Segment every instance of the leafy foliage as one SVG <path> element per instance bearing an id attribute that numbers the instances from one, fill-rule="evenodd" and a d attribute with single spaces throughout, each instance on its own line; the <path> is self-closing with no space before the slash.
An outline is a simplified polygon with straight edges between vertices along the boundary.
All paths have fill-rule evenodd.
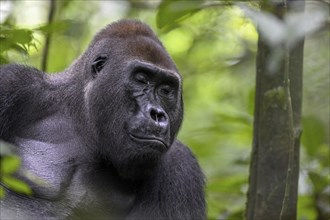
<path id="1" fill-rule="evenodd" d="M 0 25 L 0 64 L 8 63 L 8 58 L 5 54 L 10 51 L 14 51 L 19 53 L 23 55 L 27 55 L 29 50 L 30 46 L 36 47 L 35 43 L 32 41 L 34 40 L 32 31 L 28 29 L 16 29 L 12 27 L 9 25 Z"/>
<path id="2" fill-rule="evenodd" d="M 284 18 L 280 19 L 274 15 L 266 12 L 261 11 L 257 11 L 253 9 L 242 4 L 238 4 L 248 17 L 250 17 L 255 24 L 258 29 L 258 31 L 267 44 L 272 47 L 272 54 L 268 61 L 268 65 L 270 72 L 275 72 L 278 66 L 284 55 L 284 49 L 287 48 L 291 49 L 295 47 L 298 43 L 308 35 L 314 33 L 318 30 L 325 25 L 327 18 L 327 14 L 324 10 L 314 11 L 310 11 L 306 13 L 292 13 L 286 14 Z"/>
<path id="3" fill-rule="evenodd" d="M 307 7 L 305 15 L 292 14 L 282 24 L 266 12 L 251 11 L 252 16 L 246 17 L 238 7 L 232 5 L 233 1 L 220 1 L 213 5 L 214 1 L 198 1 L 162 1 L 158 8 L 149 3 L 139 4 L 134 1 L 99 1 L 91 3 L 76 1 L 59 1 L 66 6 L 60 6 L 54 24 L 50 26 L 37 24 L 27 32 L 21 32 L 26 40 L 32 38 L 29 43 L 18 46 L 29 49 L 21 54 L 31 54 L 23 63 L 39 67 L 43 38 L 37 38 L 37 34 L 53 33 L 52 44 L 50 49 L 49 66 L 50 71 L 60 71 L 81 53 L 95 32 L 114 19 L 125 18 L 136 18 L 147 22 L 156 30 L 161 29 L 159 36 L 181 71 L 184 81 L 185 121 L 179 135 L 180 140 L 189 145 L 197 156 L 206 174 L 208 186 L 206 190 L 208 206 L 208 218 L 213 219 L 240 219 L 245 208 L 248 174 L 248 168 L 252 138 L 253 107 L 254 102 L 255 58 L 258 35 L 249 18 L 263 24 L 265 35 L 269 35 L 269 41 L 274 43 L 274 48 L 283 43 L 293 45 L 295 41 L 308 34 L 305 50 L 304 73 L 304 111 L 301 159 L 301 182 L 298 209 L 298 219 L 316 219 L 317 214 L 315 194 L 326 191 L 325 185 L 329 185 L 329 105 L 327 101 L 329 97 L 329 31 L 312 34 L 319 29 L 324 20 L 324 10 L 329 6 Z M 0 54 L 8 62 L 18 61 L 10 56 L 12 51 L 18 51 L 11 46 L 19 43 L 7 34 L 7 50 L 1 49 Z M 3 39 L 2 31 L 20 29 L 14 25 L 5 27 L 1 25 L 0 43 Z M 109 19 L 117 7 L 125 8 L 118 17 Z M 25 4 L 24 10 L 31 10 Z M 26 2 L 30 7 L 35 3 Z M 20 7 L 20 2 L 16 2 L 16 7 Z M 22 16 L 14 12 L 12 16 Z M 35 52 L 33 43 L 38 46 Z"/>
<path id="4" fill-rule="evenodd" d="M 13 153 L 13 151 L 14 147 L 2 141 L 0 141 L 0 159 L 1 157 L 0 166 L 0 178 L 1 182 L 0 189 L 0 197 L 1 199 L 5 195 L 5 191 L 4 187 L 6 187 L 18 193 L 26 194 L 31 196 L 32 192 L 29 186 L 24 182 L 14 177 L 13 174 L 17 172 L 19 169 L 21 162 L 20 158 Z"/>
<path id="5" fill-rule="evenodd" d="M 168 1 L 162 1 L 159 7 L 156 20 L 157 22 L 157 26 L 158 28 L 162 28 L 173 29 L 179 21 L 191 16 L 200 10 L 201 10 L 203 2 L 205 1 L 200 0 L 192 1 L 187 4 L 187 2 L 183 1 L 170 0 Z"/>

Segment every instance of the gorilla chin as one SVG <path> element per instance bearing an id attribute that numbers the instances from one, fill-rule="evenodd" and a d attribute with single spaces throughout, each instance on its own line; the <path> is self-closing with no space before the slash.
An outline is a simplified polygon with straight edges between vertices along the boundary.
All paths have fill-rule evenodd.
<path id="1" fill-rule="evenodd" d="M 164 153 L 169 149 L 169 145 L 165 143 L 166 142 L 162 139 L 158 137 L 143 136 L 130 133 L 129 136 L 133 141 L 139 144 L 142 144 L 149 147 L 154 150 L 159 152 L 160 153 Z"/>

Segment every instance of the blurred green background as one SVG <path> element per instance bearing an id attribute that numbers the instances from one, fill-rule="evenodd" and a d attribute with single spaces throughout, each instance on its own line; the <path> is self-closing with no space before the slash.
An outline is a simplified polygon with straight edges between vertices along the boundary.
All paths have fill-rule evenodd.
<path id="1" fill-rule="evenodd" d="M 204 1 L 202 7 L 196 5 L 196 1 L 182 1 L 177 8 L 166 8 L 166 4 L 159 5 L 160 1 L 58 1 L 53 25 L 47 25 L 47 18 L 49 11 L 49 2 L 38 0 L 5 1 L 0 0 L 1 12 L 0 52 L 2 62 L 16 62 L 40 68 L 45 33 L 52 33 L 47 72 L 60 72 L 72 63 L 85 49 L 95 33 L 107 24 L 122 18 L 136 18 L 149 24 L 158 35 L 177 65 L 184 79 L 184 94 L 185 112 L 184 121 L 178 138 L 189 146 L 198 158 L 207 178 L 207 188 L 208 218 L 213 219 L 241 219 L 245 208 L 248 178 L 250 152 L 252 143 L 255 75 L 255 59 L 258 35 L 254 26 L 238 7 L 227 1 Z M 330 212 L 329 198 L 330 194 L 329 153 L 329 106 L 330 101 L 329 26 L 327 27 L 307 37 L 305 42 L 303 98 L 303 131 L 301 151 L 301 167 L 299 183 L 298 219 L 316 219 L 318 206 Z M 320 10 L 316 1 L 309 1 L 305 10 Z M 3 36 L 7 35 L 12 32 L 12 39 L 22 44 L 12 45 Z"/>

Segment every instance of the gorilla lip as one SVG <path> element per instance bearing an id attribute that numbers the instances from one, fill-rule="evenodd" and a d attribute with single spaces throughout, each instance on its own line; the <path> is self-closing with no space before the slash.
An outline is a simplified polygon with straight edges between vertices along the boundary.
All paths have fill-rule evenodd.
<path id="1" fill-rule="evenodd" d="M 162 151 L 168 149 L 168 147 L 166 143 L 161 139 L 156 137 L 144 136 L 140 136 L 134 135 L 130 133 L 129 135 L 134 141 L 143 142 L 152 142 L 157 143 L 157 146 L 162 145 L 162 149 L 157 148 L 157 150 L 161 150 Z"/>

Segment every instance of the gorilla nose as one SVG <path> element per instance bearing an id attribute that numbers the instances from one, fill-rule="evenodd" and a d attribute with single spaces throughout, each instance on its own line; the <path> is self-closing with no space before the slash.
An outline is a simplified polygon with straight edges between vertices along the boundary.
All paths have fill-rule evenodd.
<path id="1" fill-rule="evenodd" d="M 153 107 L 149 107 L 149 113 L 151 118 L 157 125 L 158 126 L 165 128 L 168 126 L 168 121 L 166 113 L 162 109 Z"/>

